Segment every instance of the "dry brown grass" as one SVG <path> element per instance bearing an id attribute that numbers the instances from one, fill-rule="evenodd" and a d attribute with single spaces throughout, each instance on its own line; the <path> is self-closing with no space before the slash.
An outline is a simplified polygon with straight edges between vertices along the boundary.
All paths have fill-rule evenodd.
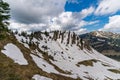
<path id="1" fill-rule="evenodd" d="M 27 60 L 29 64 L 27 65 L 20 65 L 16 63 L 15 64 L 13 60 L 9 58 L 5 55 L 0 52 L 0 80 L 31 80 L 32 76 L 35 74 L 39 74 L 39 75 L 48 77 L 53 79 L 54 80 L 82 80 L 79 78 L 80 79 L 75 79 L 68 77 L 67 77 L 60 75 L 52 73 L 48 73 L 44 71 L 38 67 L 37 66 L 34 61 L 33 62 L 31 55 L 30 57 L 31 50 L 24 47 L 24 45 L 20 44 L 15 38 L 13 35 L 7 35 L 7 37 L 3 40 L 0 41 L 0 51 L 2 50 L 7 43 L 12 43 L 16 45 L 22 52 L 24 56 Z M 48 63 L 52 64 L 55 68 L 56 69 L 60 72 L 65 73 L 65 72 L 61 70 L 56 66 L 49 61 L 50 60 L 46 58 L 48 58 L 48 55 L 43 55 L 46 61 L 48 61 Z"/>
<path id="2" fill-rule="evenodd" d="M 120 70 L 114 69 L 107 69 L 110 71 L 117 74 L 120 74 Z"/>
<path id="3" fill-rule="evenodd" d="M 93 66 L 93 62 L 97 62 L 97 60 L 93 59 L 89 60 L 87 60 L 79 62 L 76 64 L 79 68 L 81 66 L 79 65 L 91 66 Z"/>

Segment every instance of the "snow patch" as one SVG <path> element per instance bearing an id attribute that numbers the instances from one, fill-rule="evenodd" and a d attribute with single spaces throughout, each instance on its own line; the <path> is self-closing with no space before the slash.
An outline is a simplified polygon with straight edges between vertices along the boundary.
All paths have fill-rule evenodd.
<path id="1" fill-rule="evenodd" d="M 42 76 L 41 76 L 37 74 L 33 76 L 32 79 L 39 80 L 53 80 L 53 79 Z"/>
<path id="2" fill-rule="evenodd" d="M 87 80 L 87 78 L 98 79 L 98 80 L 102 80 L 110 78 L 116 80 L 116 79 L 120 79 L 120 74 L 117 74 L 109 71 L 108 69 L 114 69 L 119 70 L 120 68 L 120 62 L 118 62 L 109 58 L 106 57 L 95 50 L 91 48 L 92 49 L 91 51 L 85 48 L 83 48 L 83 50 L 76 44 L 71 44 L 72 39 L 70 37 L 70 43 L 66 45 L 68 37 L 68 33 L 65 33 L 64 35 L 64 39 L 62 43 L 61 42 L 61 35 L 56 41 L 47 37 L 43 34 L 41 35 L 43 38 L 43 40 L 39 40 L 35 38 L 32 39 L 32 42 L 37 42 L 39 43 L 38 47 L 44 52 L 49 53 L 47 54 L 53 57 L 53 61 L 51 58 L 50 61 L 59 68 L 63 70 L 64 71 L 72 73 L 70 74 L 64 74 L 59 72 L 50 64 L 46 61 L 38 50 L 30 51 L 35 54 L 33 55 L 32 53 L 31 56 L 36 64 L 40 68 L 44 71 L 48 72 L 49 73 L 54 73 L 59 74 L 64 76 L 68 76 L 72 78 L 77 78 L 79 77 L 84 80 Z M 75 64 L 77 64 L 79 62 L 84 62 L 85 60 L 89 62 L 89 61 L 93 60 L 91 59 L 96 60 L 96 62 L 92 61 L 92 66 L 87 66 L 84 64 L 90 64 L 88 63 L 80 64 L 79 66 Z M 97 33 L 97 36 L 103 36 L 99 33 Z M 48 34 L 52 37 L 53 35 L 52 33 Z M 105 64 L 109 66 L 102 65 Z M 45 46 L 46 48 L 42 47 Z M 29 42 L 29 39 L 28 40 Z M 35 56 L 36 55 L 38 56 Z"/>
<path id="3" fill-rule="evenodd" d="M 17 46 L 11 43 L 9 43 L 5 46 L 4 47 L 5 50 L 0 51 L 7 56 L 14 60 L 14 62 L 19 64 L 22 65 L 28 65 L 28 63 L 26 59 L 24 58 L 23 54 Z"/>
<path id="4" fill-rule="evenodd" d="M 32 54 L 30 54 L 34 61 L 37 65 L 38 67 L 42 69 L 42 70 L 47 72 L 50 73 L 59 73 L 59 72 L 55 70 L 53 66 L 48 63 L 43 59 L 36 56 Z"/>
<path id="5" fill-rule="evenodd" d="M 15 36 L 19 43 L 23 44 L 26 48 L 28 48 L 29 50 L 29 48 L 28 44 L 27 44 L 22 42 L 23 39 L 24 42 L 27 41 L 29 42 L 29 39 L 26 39 L 25 37 L 17 35 L 15 35 Z"/>

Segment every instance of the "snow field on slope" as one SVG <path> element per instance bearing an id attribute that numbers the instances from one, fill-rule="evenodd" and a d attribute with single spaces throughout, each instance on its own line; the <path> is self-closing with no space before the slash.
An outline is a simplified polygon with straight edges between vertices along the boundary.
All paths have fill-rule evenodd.
<path id="1" fill-rule="evenodd" d="M 14 60 L 14 62 L 19 64 L 22 65 L 28 65 L 28 63 L 26 59 L 24 58 L 23 54 L 17 46 L 11 43 L 9 43 L 5 46 L 4 47 L 5 50 L 2 50 L 1 52 L 13 60 Z"/>
<path id="2" fill-rule="evenodd" d="M 15 36 L 18 41 L 19 42 L 25 46 L 25 47 L 29 49 L 29 48 L 28 44 L 22 42 L 23 39 L 24 42 L 28 41 L 29 43 L 30 40 L 25 38 L 25 37 L 17 35 L 15 35 Z"/>
<path id="3" fill-rule="evenodd" d="M 66 45 L 67 41 L 67 36 L 66 34 L 63 42 L 64 43 L 61 43 L 61 39 L 57 39 L 57 41 L 55 41 L 51 39 L 48 40 L 48 36 L 47 38 L 46 36 L 42 34 L 42 37 L 44 37 L 44 39 L 39 41 L 40 40 L 38 40 L 34 38 L 33 37 L 33 42 L 39 42 L 40 44 L 39 43 L 39 48 L 43 51 L 47 52 L 49 56 L 50 55 L 53 56 L 54 60 L 55 61 L 50 60 L 50 61 L 61 69 L 65 71 L 71 72 L 71 73 L 70 77 L 75 78 L 79 77 L 83 79 L 84 80 L 88 80 L 84 77 L 94 78 L 93 79 L 103 80 L 108 77 L 114 79 L 120 79 L 120 74 L 118 74 L 108 71 L 108 69 L 113 69 L 120 70 L 120 63 L 116 61 L 106 57 L 103 55 L 99 53 L 93 49 L 91 50 L 93 51 L 89 51 L 86 49 L 81 50 L 78 46 L 75 45 L 77 44 L 72 44 L 72 47 L 71 44 Z M 50 70 L 48 70 L 48 73 L 53 72 L 53 73 L 57 73 L 59 72 L 55 71 L 54 67 L 48 63 L 43 59 L 33 55 L 35 57 L 33 58 L 37 65 L 45 71 L 45 70 L 44 66 L 41 65 L 45 64 L 47 64 L 45 65 L 52 67 L 50 68 L 52 69 L 46 68 Z M 88 61 L 92 59 L 97 60 L 97 62 L 93 62 L 93 66 L 86 66 L 82 64 L 81 64 L 79 68 L 76 64 L 79 62 L 83 61 L 88 60 Z M 45 49 L 41 46 L 47 46 L 48 49 Z M 108 65 L 110 66 L 104 66 L 103 63 Z M 71 42 L 71 39 L 70 40 Z M 47 73 L 47 70 L 46 71 Z"/>
<path id="4" fill-rule="evenodd" d="M 120 78 L 120 74 L 116 74 L 109 71 L 106 69 L 111 69 L 111 68 L 115 69 L 119 69 L 120 67 L 120 63 L 111 59 L 110 59 L 106 57 L 94 50 L 92 51 L 87 51 L 86 49 L 82 50 L 79 49 L 76 45 L 72 45 L 72 47 L 69 45 L 66 46 L 64 43 L 64 42 L 61 44 L 61 40 L 59 39 L 56 41 L 49 41 L 46 43 L 43 42 L 45 41 L 41 41 L 40 44 L 40 49 L 42 49 L 41 45 L 46 45 L 49 49 L 45 51 L 48 52 L 48 55 L 52 55 L 54 58 L 57 61 L 52 61 L 52 63 L 53 63 L 63 70 L 65 71 L 69 71 L 72 72 L 73 76 L 75 73 L 76 77 L 78 76 L 83 78 L 81 79 L 86 79 L 82 76 L 86 76 L 91 77 L 95 79 L 100 79 L 102 80 L 106 78 L 106 76 L 114 79 L 118 79 Z M 76 64 L 81 61 L 87 60 L 91 60 L 92 59 L 100 60 L 101 62 L 94 63 L 93 61 L 93 66 L 84 66 L 84 65 L 80 67 L 77 67 Z M 108 68 L 104 66 L 101 64 L 102 62 L 107 63 L 109 65 L 116 65 L 112 67 L 112 66 Z M 89 74 L 89 75 L 84 73 L 84 72 L 88 72 Z M 70 57 L 74 59 L 70 59 L 67 57 Z M 61 54 L 62 51 L 65 54 Z M 65 42 L 67 38 L 64 40 Z M 65 49 L 68 48 L 68 50 Z M 52 54 L 57 54 L 55 55 Z M 61 57 L 62 56 L 64 57 Z M 111 64 L 112 63 L 114 64 Z"/>
<path id="5" fill-rule="evenodd" d="M 47 72 L 50 73 L 59 73 L 59 72 L 55 70 L 53 66 L 48 63 L 43 59 L 36 56 L 32 54 L 30 54 L 34 61 L 37 65 L 38 67 L 42 69 L 42 70 Z"/>
<path id="6" fill-rule="evenodd" d="M 37 74 L 33 76 L 32 79 L 39 80 L 53 80 L 53 79 L 42 76 L 41 76 Z"/>

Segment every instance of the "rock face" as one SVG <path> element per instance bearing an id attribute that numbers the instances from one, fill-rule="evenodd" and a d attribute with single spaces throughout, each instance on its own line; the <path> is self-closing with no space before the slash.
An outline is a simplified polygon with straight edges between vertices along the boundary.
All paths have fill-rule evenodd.
<path id="1" fill-rule="evenodd" d="M 85 39 L 79 38 L 80 37 L 73 32 L 67 31 L 58 31 L 46 32 L 42 32 L 38 31 L 40 32 L 35 32 L 28 35 L 28 34 L 24 32 L 21 34 L 14 34 L 12 39 L 10 39 L 10 37 L 8 42 L 6 42 L 1 51 L 5 54 L 0 55 L 0 62 L 1 62 L 3 63 L 0 63 L 5 65 L 0 65 L 0 69 L 2 72 L 0 73 L 3 77 L 1 77 L 1 80 L 29 80 L 33 79 L 38 80 L 107 80 L 111 79 L 115 80 L 120 79 L 120 62 L 118 62 L 107 57 L 101 54 L 92 48 L 89 44 L 90 44 L 89 40 Z M 11 58 L 12 55 L 18 54 L 18 56 L 20 56 L 17 51 L 13 54 L 13 53 L 8 51 L 12 48 L 8 49 L 7 48 L 6 50 L 6 45 L 11 44 L 12 44 L 17 47 L 23 56 L 24 59 L 27 60 L 28 64 L 23 65 L 16 63 L 15 62 L 16 59 Z M 7 54 L 6 56 L 5 51 L 9 52 L 10 57 L 9 55 L 7 58 Z M 10 74 L 8 77 L 4 76 L 5 74 L 8 75 Z M 15 72 L 11 75 L 11 70 L 12 72 L 14 71 Z M 9 63 L 9 65 L 4 64 L 5 63 Z M 5 73 L 3 72 L 5 71 L 3 70 L 8 71 Z M 4 79 L 4 78 L 8 78 L 9 79 Z M 13 50 L 15 50 L 14 47 Z M 13 62 L 11 61 L 12 59 L 13 61 Z M 4 68 L 4 70 L 3 69 L 1 68 Z"/>
<path id="2" fill-rule="evenodd" d="M 105 55 L 113 58 L 118 60 L 120 57 L 119 58 L 120 54 L 120 34 L 109 32 L 97 31 L 93 31 L 95 32 L 92 32 L 80 35 L 80 37 L 84 39 L 88 39 L 90 41 L 90 45 L 95 49 L 101 53 Z"/>

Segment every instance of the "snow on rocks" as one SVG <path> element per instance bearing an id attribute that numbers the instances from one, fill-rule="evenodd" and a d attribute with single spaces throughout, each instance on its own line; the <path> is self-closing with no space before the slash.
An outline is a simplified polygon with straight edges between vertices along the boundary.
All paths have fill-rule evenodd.
<path id="1" fill-rule="evenodd" d="M 28 63 L 26 59 L 24 58 L 23 54 L 17 46 L 11 43 L 9 43 L 5 46 L 4 47 L 5 50 L 2 50 L 1 52 L 12 59 L 13 61 L 14 59 L 14 62 L 19 64 L 22 65 L 28 65 Z"/>
<path id="2" fill-rule="evenodd" d="M 41 76 L 37 74 L 33 76 L 32 79 L 39 80 L 53 80 L 53 79 L 42 76 Z"/>

